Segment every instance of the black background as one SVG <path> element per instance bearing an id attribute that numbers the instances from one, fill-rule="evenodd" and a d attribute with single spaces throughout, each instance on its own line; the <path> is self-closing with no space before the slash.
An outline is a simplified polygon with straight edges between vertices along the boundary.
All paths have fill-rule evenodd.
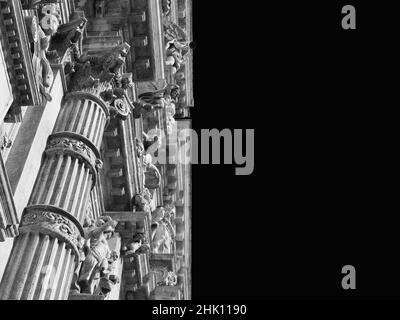
<path id="1" fill-rule="evenodd" d="M 194 38 L 197 45 L 194 53 L 195 105 L 192 114 L 194 129 L 229 128 L 255 129 L 255 170 L 251 176 L 235 176 L 233 165 L 194 165 L 192 194 L 193 260 L 192 273 L 193 299 L 369 299 L 400 298 L 400 265 L 397 260 L 399 250 L 398 197 L 398 134 L 396 112 L 398 97 L 398 10 L 389 1 L 245 1 L 239 2 L 194 0 Z M 349 264 L 354 265 L 357 272 L 357 290 L 341 289 L 342 267 Z M 355 5 L 357 15 L 357 30 L 343 30 L 341 8 L 347 4 Z"/>

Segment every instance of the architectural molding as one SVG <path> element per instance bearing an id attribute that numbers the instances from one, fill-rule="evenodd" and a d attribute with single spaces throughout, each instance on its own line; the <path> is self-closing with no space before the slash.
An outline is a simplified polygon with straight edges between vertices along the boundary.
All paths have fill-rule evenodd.
<path id="1" fill-rule="evenodd" d="M 80 255 L 79 250 L 81 249 L 84 232 L 80 223 L 69 213 L 57 207 L 48 205 L 33 205 L 25 208 L 25 210 L 21 220 L 19 231 L 22 234 L 32 232 L 37 232 L 58 238 L 61 241 L 66 243 L 74 252 L 78 258 Z"/>
<path id="2" fill-rule="evenodd" d="M 10 237 L 14 237 L 18 235 L 18 231 L 17 227 L 18 223 L 18 219 L 11 188 L 1 154 L 0 155 L 0 242 L 5 241 L 5 238 Z"/>

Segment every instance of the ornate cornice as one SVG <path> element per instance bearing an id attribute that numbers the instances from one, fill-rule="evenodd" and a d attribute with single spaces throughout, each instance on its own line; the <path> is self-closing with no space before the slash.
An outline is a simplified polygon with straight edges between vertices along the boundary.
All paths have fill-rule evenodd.
<path id="1" fill-rule="evenodd" d="M 82 227 L 78 221 L 69 213 L 57 207 L 45 205 L 34 205 L 26 208 L 22 217 L 21 220 L 19 231 L 22 234 L 36 231 L 42 234 L 46 234 L 55 237 L 61 241 L 66 243 L 69 248 L 71 248 L 78 257 L 81 256 L 79 252 L 82 246 L 82 242 L 84 237 L 84 232 Z"/>
<path id="2" fill-rule="evenodd" d="M 41 101 L 41 97 L 37 83 L 31 59 L 30 44 L 28 37 L 27 27 L 22 12 L 20 0 L 2 0 L 0 3 L 0 24 L 1 40 L 7 62 L 10 79 L 14 92 L 14 102 L 11 113 L 16 119 L 6 119 L 9 121 L 20 121 L 18 114 L 21 105 L 38 105 Z"/>
<path id="3" fill-rule="evenodd" d="M 59 132 L 49 136 L 46 147 L 45 152 L 46 155 L 61 154 L 65 154 L 70 155 L 83 161 L 89 168 L 92 174 L 93 183 L 92 187 L 94 187 L 96 183 L 98 171 L 102 168 L 103 163 L 100 157 L 99 151 L 97 149 L 92 143 L 92 142 L 85 137 L 75 133 L 69 132 Z"/>

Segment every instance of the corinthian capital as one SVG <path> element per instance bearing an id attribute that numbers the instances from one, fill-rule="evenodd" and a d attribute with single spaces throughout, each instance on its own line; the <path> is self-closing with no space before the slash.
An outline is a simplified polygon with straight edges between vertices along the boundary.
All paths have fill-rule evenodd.
<path id="1" fill-rule="evenodd" d="M 122 69 L 126 58 L 130 49 L 130 45 L 125 42 L 116 47 L 97 55 L 89 55 L 85 54 L 80 56 L 75 52 L 74 60 L 75 60 L 71 75 L 69 86 L 69 91 L 77 91 L 86 92 L 94 95 L 101 99 L 107 106 L 111 114 L 119 117 L 125 119 L 131 111 L 132 107 L 126 92 L 132 85 L 132 75 L 129 73 L 122 74 Z"/>

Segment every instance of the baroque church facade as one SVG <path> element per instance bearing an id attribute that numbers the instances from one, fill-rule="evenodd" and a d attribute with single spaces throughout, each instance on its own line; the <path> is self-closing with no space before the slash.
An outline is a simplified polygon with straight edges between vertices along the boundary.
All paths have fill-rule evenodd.
<path id="1" fill-rule="evenodd" d="M 192 0 L 0 0 L 0 201 L 0 300 L 191 300 L 191 167 L 185 160 L 190 152 L 190 109 L 193 104 Z"/>

